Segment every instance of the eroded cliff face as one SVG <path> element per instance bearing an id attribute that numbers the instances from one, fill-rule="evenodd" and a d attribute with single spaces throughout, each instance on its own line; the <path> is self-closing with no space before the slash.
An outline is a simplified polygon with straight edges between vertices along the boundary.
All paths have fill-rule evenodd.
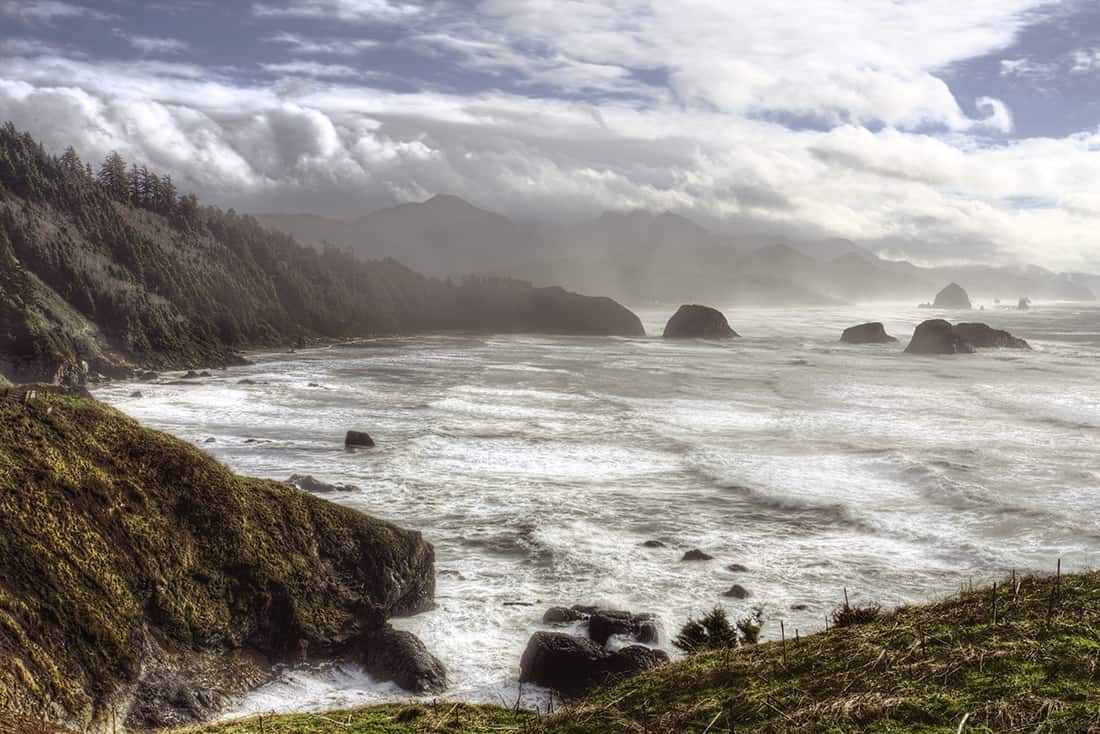
<path id="1" fill-rule="evenodd" d="M 324 501 L 281 483 L 238 477 L 193 447 L 140 425 L 86 396 L 0 388 L 0 717 L 31 716 L 80 730 L 111 731 L 114 726 L 136 729 L 195 721 L 215 712 L 228 696 L 264 682 L 272 664 L 358 653 L 365 636 L 384 627 L 387 618 L 430 609 L 434 594 L 434 550 L 419 534 Z"/>

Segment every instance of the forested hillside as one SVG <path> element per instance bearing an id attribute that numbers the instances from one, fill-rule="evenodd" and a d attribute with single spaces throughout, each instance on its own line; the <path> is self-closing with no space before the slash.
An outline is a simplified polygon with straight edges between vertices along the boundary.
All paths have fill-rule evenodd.
<path id="1" fill-rule="evenodd" d="M 306 338 L 334 338 L 453 329 L 480 331 L 636 335 L 643 331 L 637 317 L 609 299 L 585 297 L 502 279 L 467 279 L 458 284 L 426 278 L 393 261 L 363 262 L 333 247 L 317 251 L 261 227 L 253 218 L 201 205 L 193 195 L 179 195 L 171 179 L 127 164 L 115 154 L 95 169 L 72 150 L 53 157 L 29 135 L 8 125 L 0 130 L 0 373 L 16 381 L 47 380 L 78 382 L 93 374 L 119 375 L 137 367 L 166 368 L 230 363 L 238 349 L 293 343 Z"/>

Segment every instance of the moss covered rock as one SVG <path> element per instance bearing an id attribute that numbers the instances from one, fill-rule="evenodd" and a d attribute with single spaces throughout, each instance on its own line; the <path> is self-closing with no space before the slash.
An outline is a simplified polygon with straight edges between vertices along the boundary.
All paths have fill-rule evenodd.
<path id="1" fill-rule="evenodd" d="M 431 606 L 434 593 L 434 551 L 420 535 L 324 501 L 285 484 L 238 477 L 188 444 L 142 427 L 120 413 L 86 397 L 41 393 L 27 401 L 22 390 L 0 395 L 0 717 L 34 716 L 83 730 L 101 731 L 188 722 L 216 709 L 225 696 L 263 682 L 272 662 L 334 656 L 356 650 L 365 634 L 383 627 L 389 616 L 415 613 Z"/>

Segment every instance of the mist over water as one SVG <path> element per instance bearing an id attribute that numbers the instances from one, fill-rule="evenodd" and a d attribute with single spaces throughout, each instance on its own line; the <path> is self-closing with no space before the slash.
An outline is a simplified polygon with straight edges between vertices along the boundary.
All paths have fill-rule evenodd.
<path id="1" fill-rule="evenodd" d="M 985 351 L 973 356 L 913 357 L 902 353 L 916 323 L 936 315 L 905 304 L 841 308 L 728 309 L 729 322 L 746 338 L 727 343 L 662 341 L 660 334 L 673 308 L 639 311 L 651 336 L 644 339 L 445 335 L 398 338 L 258 358 L 255 366 L 230 370 L 198 384 L 115 384 L 96 393 L 142 422 L 193 442 L 240 473 L 286 480 L 292 473 L 359 487 L 327 498 L 425 533 L 437 553 L 438 610 L 396 623 L 420 636 L 451 671 L 451 698 L 514 702 L 519 658 L 547 606 L 586 603 L 659 614 L 664 648 L 686 618 L 721 604 L 736 616 L 762 606 L 765 638 L 777 636 L 779 619 L 804 633 L 819 630 L 846 588 L 855 599 L 893 605 L 945 595 L 963 583 L 1017 570 L 1049 570 L 1059 556 L 1068 570 L 1095 565 L 1087 552 L 1099 544 L 1100 427 L 1100 307 L 1041 304 L 1028 314 L 1005 309 L 946 316 L 953 320 L 981 320 L 1030 340 L 1035 352 Z M 353 667 L 293 671 L 240 704 L 239 712 L 331 708 L 403 697 L 394 686 L 376 684 Z M 843 328 L 868 320 L 883 320 L 898 345 L 850 346 L 837 342 Z M 368 430 L 379 446 L 350 454 L 341 446 L 347 429 Z M 682 563 L 679 557 L 696 547 L 716 557 L 709 563 Z M 734 582 L 751 590 L 743 602 L 722 597 Z M 650 538 L 667 543 L 662 550 L 641 547 Z M 727 571 L 734 562 L 749 567 L 747 574 Z"/>

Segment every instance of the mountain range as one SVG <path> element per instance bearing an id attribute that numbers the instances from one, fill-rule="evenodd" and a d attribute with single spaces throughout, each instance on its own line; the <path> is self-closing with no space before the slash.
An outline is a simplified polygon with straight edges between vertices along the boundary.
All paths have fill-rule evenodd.
<path id="1" fill-rule="evenodd" d="M 848 240 L 782 241 L 736 240 L 718 234 L 682 215 L 644 211 L 606 212 L 594 219 L 556 227 L 520 223 L 446 194 L 419 203 L 401 204 L 346 221 L 310 215 L 256 214 L 257 221 L 317 247 L 326 242 L 365 258 L 392 258 L 429 275 L 454 278 L 473 273 L 521 278 L 539 285 L 557 284 L 583 292 L 599 292 L 633 305 L 704 300 L 726 305 L 823 304 L 884 300 L 927 300 L 948 282 L 958 281 L 976 298 L 1014 303 L 1021 297 L 1048 300 L 1093 300 L 1100 289 L 1100 276 L 1058 273 L 1035 266 L 1001 266 L 979 265 L 921 267 L 905 261 L 886 259 Z"/>
<path id="2" fill-rule="evenodd" d="M 193 195 L 178 195 L 170 179 L 127 164 L 113 155 L 95 172 L 70 149 L 58 158 L 9 124 L 0 129 L 0 375 L 16 382 L 43 381 L 78 383 L 97 376 L 125 376 L 136 370 L 224 365 L 238 359 L 238 350 L 300 343 L 304 341 L 445 330 L 622 335 L 644 334 L 639 318 L 616 302 L 500 277 L 467 277 L 455 282 L 424 276 L 391 259 L 367 261 L 333 248 L 308 248 L 237 213 L 201 205 Z M 386 213 L 395 236 L 439 242 L 440 231 L 417 229 L 401 234 L 408 219 L 400 210 Z M 472 220 L 461 231 L 477 232 Z"/>

